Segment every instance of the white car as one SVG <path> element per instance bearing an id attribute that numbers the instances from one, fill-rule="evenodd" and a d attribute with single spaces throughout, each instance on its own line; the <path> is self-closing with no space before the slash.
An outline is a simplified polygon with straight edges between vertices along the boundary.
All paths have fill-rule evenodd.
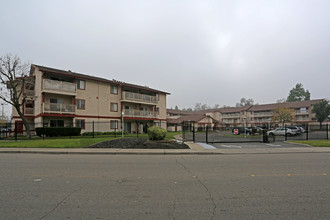
<path id="1" fill-rule="evenodd" d="M 286 134 L 290 136 L 296 135 L 296 132 L 294 130 L 287 128 L 276 128 L 278 129 L 272 130 L 267 132 L 267 135 L 272 136 L 284 136 Z"/>

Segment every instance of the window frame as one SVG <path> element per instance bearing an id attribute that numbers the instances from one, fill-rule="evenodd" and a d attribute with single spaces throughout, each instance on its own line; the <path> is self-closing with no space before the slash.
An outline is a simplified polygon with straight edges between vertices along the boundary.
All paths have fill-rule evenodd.
<path id="1" fill-rule="evenodd" d="M 76 99 L 76 105 L 77 109 L 81 110 L 85 110 L 86 108 L 86 100 L 84 99 Z M 84 108 L 79 108 L 78 106 L 78 102 L 79 102 L 82 101 L 84 102 Z"/>
<path id="2" fill-rule="evenodd" d="M 118 95 L 119 86 L 118 85 L 110 84 L 110 94 L 117 95 Z M 114 91 L 111 89 L 115 87 L 116 89 L 117 87 L 116 92 L 112 92 Z"/>
<path id="3" fill-rule="evenodd" d="M 118 103 L 112 102 L 110 104 L 110 111 L 112 112 L 118 112 L 119 109 L 118 108 L 119 107 Z M 112 106 L 114 105 L 118 106 L 116 108 L 118 109 L 116 110 L 117 111 L 113 110 Z"/>
<path id="4" fill-rule="evenodd" d="M 75 120 L 76 124 L 75 122 L 76 127 L 79 127 L 81 128 L 81 129 L 85 129 L 86 121 L 85 123 L 85 119 L 77 119 Z M 81 124 L 78 126 L 77 122 L 78 124 L 78 121 L 83 121 L 83 125 L 84 125 L 82 128 L 81 126 Z"/>
<path id="5" fill-rule="evenodd" d="M 86 90 L 86 80 L 78 79 L 76 81 L 77 85 L 77 89 L 84 90 Z M 84 82 L 84 88 L 80 88 L 80 82 Z"/>
<path id="6" fill-rule="evenodd" d="M 119 125 L 118 121 L 119 120 L 110 120 L 110 129 L 118 129 L 118 123 Z M 115 121 L 115 127 L 112 127 L 113 124 L 111 123 L 114 123 Z"/>

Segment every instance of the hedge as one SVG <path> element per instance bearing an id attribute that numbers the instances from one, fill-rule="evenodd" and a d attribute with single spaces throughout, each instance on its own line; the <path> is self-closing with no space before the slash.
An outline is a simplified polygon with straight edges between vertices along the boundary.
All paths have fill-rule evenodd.
<path id="1" fill-rule="evenodd" d="M 79 127 L 37 127 L 36 129 L 35 127 L 36 133 L 37 135 L 41 137 L 43 135 L 52 137 L 53 136 L 79 136 L 81 132 L 81 128 Z"/>
<path id="2" fill-rule="evenodd" d="M 94 132 L 94 135 L 120 135 L 123 133 L 120 131 L 116 131 L 118 132 Z M 84 136 L 93 136 L 93 132 L 85 132 L 81 135 Z M 125 131 L 124 134 L 126 135 L 129 133 Z"/>

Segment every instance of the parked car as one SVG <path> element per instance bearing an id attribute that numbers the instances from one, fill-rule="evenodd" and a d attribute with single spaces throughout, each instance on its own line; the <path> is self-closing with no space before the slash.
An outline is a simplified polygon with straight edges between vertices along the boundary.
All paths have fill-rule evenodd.
<path id="1" fill-rule="evenodd" d="M 250 136 L 251 132 L 251 129 L 249 128 L 239 127 L 234 128 L 232 129 L 232 133 L 235 134 L 235 129 L 239 130 L 238 131 L 237 135 L 242 134 L 240 133 L 245 134 L 249 134 Z"/>
<path id="2" fill-rule="evenodd" d="M 288 126 L 287 128 L 291 129 L 293 131 L 297 133 L 295 134 L 300 134 L 301 132 L 300 128 L 296 126 Z"/>
<path id="3" fill-rule="evenodd" d="M 301 133 L 305 133 L 306 131 L 307 130 L 303 127 L 299 127 L 301 132 Z"/>
<path id="4" fill-rule="evenodd" d="M 269 131 L 268 130 L 267 135 L 272 136 L 284 136 L 286 134 L 290 136 L 296 135 L 296 132 L 295 131 L 290 129 L 291 128 L 277 128 L 274 130 Z"/>

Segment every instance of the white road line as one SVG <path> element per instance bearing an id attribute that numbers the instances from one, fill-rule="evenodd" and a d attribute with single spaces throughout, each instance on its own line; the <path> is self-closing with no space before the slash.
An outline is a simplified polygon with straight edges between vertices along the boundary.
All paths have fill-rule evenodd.
<path id="1" fill-rule="evenodd" d="M 270 144 L 266 144 L 266 145 L 271 146 L 282 146 L 280 145 Z"/>
<path id="2" fill-rule="evenodd" d="M 221 145 L 222 147 L 233 148 L 243 148 L 241 146 L 229 145 Z"/>

